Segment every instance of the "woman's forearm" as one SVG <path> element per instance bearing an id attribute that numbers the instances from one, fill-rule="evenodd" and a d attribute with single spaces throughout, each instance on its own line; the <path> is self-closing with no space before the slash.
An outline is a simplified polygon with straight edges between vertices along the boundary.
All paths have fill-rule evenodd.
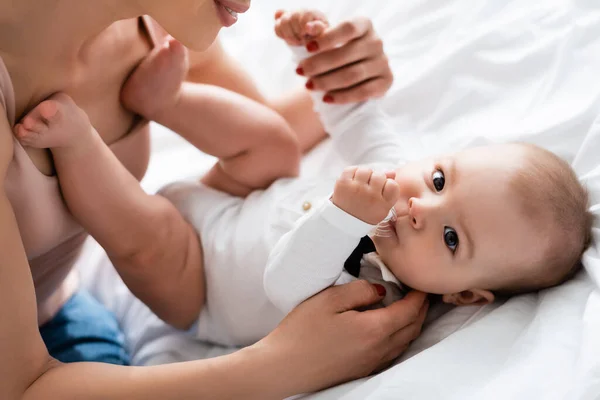
<path id="1" fill-rule="evenodd" d="M 24 396 L 24 400 L 53 399 L 69 399 L 86 400 L 107 399 L 116 400 L 215 399 L 282 399 L 300 389 L 282 367 L 283 358 L 258 347 L 250 347 L 232 354 L 212 359 L 150 367 L 125 367 L 95 363 L 62 364 L 50 369 L 30 386 Z"/>

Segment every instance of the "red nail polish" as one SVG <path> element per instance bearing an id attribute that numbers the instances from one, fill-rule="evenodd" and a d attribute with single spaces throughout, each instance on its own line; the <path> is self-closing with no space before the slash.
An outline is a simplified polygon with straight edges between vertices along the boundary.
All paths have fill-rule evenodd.
<path id="1" fill-rule="evenodd" d="M 315 52 L 319 50 L 319 46 L 317 42 L 315 41 L 310 41 L 306 46 L 307 51 L 311 52 Z"/>
<path id="2" fill-rule="evenodd" d="M 314 88 L 314 83 L 310 80 L 308 80 L 305 85 L 306 88 L 310 90 L 313 90 Z"/>
<path id="3" fill-rule="evenodd" d="M 323 97 L 323 101 L 326 103 L 332 103 L 334 102 L 334 98 L 330 95 L 326 95 Z"/>
<path id="4" fill-rule="evenodd" d="M 304 71 L 302 67 L 298 67 L 296 70 L 296 73 L 301 76 L 305 75 L 304 74 Z"/>
<path id="5" fill-rule="evenodd" d="M 386 289 L 383 285 L 379 284 L 373 284 L 373 285 L 377 291 L 378 295 L 382 297 L 384 297 L 386 294 Z"/>

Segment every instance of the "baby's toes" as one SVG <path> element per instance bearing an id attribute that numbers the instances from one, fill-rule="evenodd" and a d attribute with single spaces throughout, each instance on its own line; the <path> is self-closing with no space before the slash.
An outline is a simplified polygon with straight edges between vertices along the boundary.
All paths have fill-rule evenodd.
<path id="1" fill-rule="evenodd" d="M 23 123 L 15 125 L 14 132 L 17 139 L 23 146 L 34 147 L 39 147 L 39 140 L 42 133 L 44 131 L 47 129 L 44 124 L 42 129 L 37 131 L 35 130 L 31 130 L 26 128 Z"/>
<path id="2" fill-rule="evenodd" d="M 184 46 L 174 39 L 171 39 L 162 47 L 158 51 L 153 57 L 147 60 L 149 64 L 142 66 L 142 70 L 145 69 L 148 76 L 145 78 L 152 78 L 161 76 L 163 73 L 167 73 L 176 69 L 183 68 L 184 59 L 186 54 Z"/>
<path id="3" fill-rule="evenodd" d="M 50 123 L 56 120 L 59 116 L 58 109 L 59 105 L 56 101 L 52 100 L 46 100 L 38 105 L 35 110 L 44 122 Z"/>
<path id="4" fill-rule="evenodd" d="M 178 64 L 183 61 L 187 54 L 187 50 L 185 46 L 180 42 L 173 38 L 171 38 L 168 43 L 168 50 L 172 59 L 172 63 Z"/>
<path id="5" fill-rule="evenodd" d="M 41 118 L 41 115 L 34 115 L 36 116 L 30 114 L 24 117 L 21 123 L 19 124 L 23 130 L 29 131 L 40 132 L 47 127 L 46 121 Z"/>

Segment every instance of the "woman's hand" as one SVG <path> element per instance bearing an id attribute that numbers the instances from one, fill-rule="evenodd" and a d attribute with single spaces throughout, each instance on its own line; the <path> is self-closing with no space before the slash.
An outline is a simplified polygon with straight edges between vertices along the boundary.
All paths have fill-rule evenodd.
<path id="1" fill-rule="evenodd" d="M 317 390 L 350 380 L 366 376 L 387 366 L 407 348 L 411 341 L 419 336 L 428 307 L 425 293 L 411 292 L 403 299 L 385 308 L 360 312 L 354 309 L 367 306 L 381 300 L 385 291 L 381 286 L 372 285 L 366 281 L 360 280 L 346 285 L 329 288 L 304 302 L 291 312 L 271 334 L 255 345 L 265 352 L 275 356 L 276 362 L 273 369 L 278 371 L 277 381 L 285 382 L 287 390 L 293 387 L 300 393 Z"/>
<path id="2" fill-rule="evenodd" d="M 324 92 L 324 98 L 329 102 L 339 104 L 358 102 L 374 98 L 382 97 L 393 84 L 393 74 L 391 70 L 383 47 L 383 43 L 375 31 L 370 19 L 363 17 L 357 17 L 327 29 L 318 37 L 306 44 L 307 49 L 313 56 L 301 62 L 298 66 L 297 73 L 309 78 L 306 84 L 307 88 Z"/>

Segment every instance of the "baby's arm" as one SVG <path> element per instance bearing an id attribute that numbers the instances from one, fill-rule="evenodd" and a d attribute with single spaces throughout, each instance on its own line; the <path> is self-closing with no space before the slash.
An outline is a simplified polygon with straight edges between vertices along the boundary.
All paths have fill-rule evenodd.
<path id="1" fill-rule="evenodd" d="M 194 230 L 188 225 L 170 202 L 162 197 L 148 195 L 141 188 L 138 181 L 126 170 L 91 125 L 86 114 L 66 95 L 58 94 L 37 106 L 15 128 L 15 134 L 23 145 L 40 148 L 51 148 L 62 192 L 69 209 L 86 230 L 102 245 L 128 287 L 162 319 L 178 327 L 187 327 L 198 315 L 204 296 L 201 250 L 199 241 Z"/>
<path id="2" fill-rule="evenodd" d="M 323 100 L 323 92 L 311 91 L 314 109 L 318 114 L 327 133 L 331 136 L 335 148 L 349 164 L 365 164 L 381 162 L 387 162 L 394 163 L 407 158 L 398 133 L 394 131 L 389 117 L 381 108 L 378 100 L 346 105 L 329 104 Z M 310 54 L 302 47 L 290 47 L 297 62 L 301 65 Z"/>
<path id="3" fill-rule="evenodd" d="M 283 236 L 271 252 L 264 275 L 264 286 L 267 296 L 274 305 L 286 314 L 303 301 L 328 287 L 333 285 L 342 275 L 344 262 L 358 244 L 361 237 L 365 236 L 374 226 L 366 223 L 352 216 L 334 205 L 331 201 L 327 200 L 313 212 L 297 222 L 295 228 Z"/>
<path id="4" fill-rule="evenodd" d="M 394 174 L 374 173 L 371 169 L 351 167 L 346 169 L 338 180 L 331 200 L 326 201 L 312 213 L 298 222 L 293 230 L 284 235 L 272 251 L 265 270 L 264 281 L 265 292 L 273 304 L 286 314 L 301 302 L 335 283 L 342 274 L 344 262 L 352 252 L 360 240 L 364 236 L 385 218 L 399 197 L 399 185 L 393 180 Z"/>
<path id="5" fill-rule="evenodd" d="M 215 86 L 187 82 L 183 82 L 187 69 L 187 54 L 185 48 L 177 41 L 171 40 L 162 47 L 155 49 L 130 77 L 123 89 L 123 102 L 130 109 L 175 131 L 200 150 L 219 158 L 219 162 L 204 178 L 204 183 L 216 189 L 238 196 L 245 196 L 254 190 L 266 187 L 277 178 L 296 176 L 299 170 L 300 150 L 296 136 L 283 117 L 267 107 L 246 97 Z"/>

